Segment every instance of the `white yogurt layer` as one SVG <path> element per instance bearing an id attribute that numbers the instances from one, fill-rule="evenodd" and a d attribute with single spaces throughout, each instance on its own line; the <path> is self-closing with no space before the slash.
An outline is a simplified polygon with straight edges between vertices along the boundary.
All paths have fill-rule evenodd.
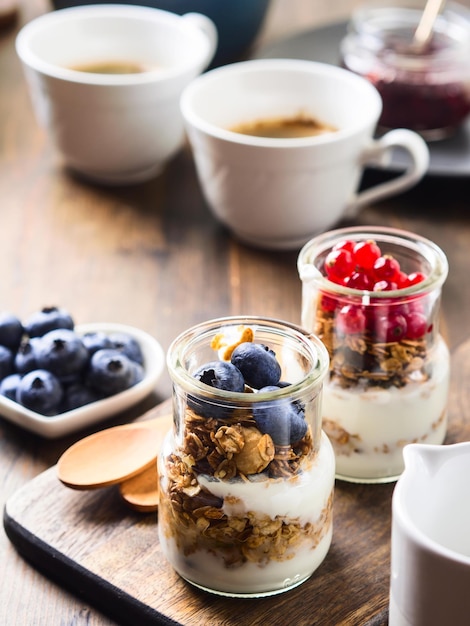
<path id="1" fill-rule="evenodd" d="M 325 517 L 326 512 L 330 510 L 334 485 L 335 461 L 333 449 L 326 435 L 322 432 L 322 440 L 319 452 L 312 466 L 289 479 L 257 479 L 250 481 L 221 481 L 205 476 L 198 476 L 199 484 L 205 489 L 223 500 L 223 511 L 230 520 L 254 515 L 265 518 L 267 522 L 281 519 L 285 525 L 294 524 L 303 528 L 307 526 L 309 533 L 301 531 L 293 539 L 285 553 L 277 552 L 274 538 L 268 554 L 263 555 L 262 562 L 246 561 L 232 565 L 225 563 L 223 552 L 217 549 L 217 542 L 210 546 L 202 535 L 200 541 L 193 534 L 191 548 L 185 556 L 174 533 L 160 532 L 160 541 L 163 551 L 177 572 L 188 581 L 217 593 L 228 595 L 269 595 L 299 584 L 308 578 L 323 561 L 331 544 L 332 532 L 331 516 Z"/>
<path id="2" fill-rule="evenodd" d="M 234 482 L 226 482 L 203 476 L 198 477 L 199 484 L 214 495 L 224 499 L 223 512 L 230 516 L 242 516 L 249 512 L 255 512 L 263 514 L 273 519 L 277 517 L 299 518 L 301 526 L 318 519 L 322 510 L 329 496 L 334 482 L 331 457 L 328 453 L 328 449 L 331 445 L 326 435 L 322 432 L 322 443 L 315 463 L 311 470 L 301 472 L 291 479 L 267 479 L 261 476 L 259 480 L 255 474 L 248 483 L 242 480 Z"/>
<path id="3" fill-rule="evenodd" d="M 404 469 L 402 449 L 406 444 L 415 443 L 441 444 L 445 438 L 447 423 L 446 411 L 449 385 L 449 355 L 446 343 L 439 337 L 430 364 L 433 376 L 425 382 L 410 383 L 401 388 L 343 389 L 330 383 L 324 385 L 322 411 L 325 430 L 330 436 L 336 455 L 336 474 L 338 478 L 360 482 L 378 482 L 396 479 Z"/>

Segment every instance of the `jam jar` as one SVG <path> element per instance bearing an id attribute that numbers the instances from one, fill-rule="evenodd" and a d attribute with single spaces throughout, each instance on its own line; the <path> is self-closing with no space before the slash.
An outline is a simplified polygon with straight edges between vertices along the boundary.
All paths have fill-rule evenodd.
<path id="1" fill-rule="evenodd" d="M 382 1 L 371 2 L 362 6 L 354 12 L 346 35 L 340 45 L 341 60 L 344 67 L 368 79 L 377 89 L 382 97 L 383 109 L 378 129 L 407 128 L 419 133 L 427 140 L 438 140 L 452 135 L 464 121 L 470 111 L 470 10 L 455 3 L 448 2 L 436 21 L 430 41 L 422 45 L 416 45 L 413 38 L 423 11 L 424 2 L 405 0 L 392 6 Z"/>
<path id="2" fill-rule="evenodd" d="M 441 289 L 448 272 L 447 260 L 441 249 L 430 241 L 406 231 L 377 227 L 350 227 L 325 233 L 311 240 L 299 253 L 298 267 L 302 285 L 302 325 L 324 341 L 330 356 L 329 375 L 324 385 L 322 410 L 323 426 L 336 452 L 336 478 L 352 482 L 367 483 L 393 482 L 404 470 L 403 447 L 410 443 L 442 444 L 446 434 L 450 361 L 448 348 L 439 331 Z"/>
<path id="3" fill-rule="evenodd" d="M 332 510 L 335 473 L 333 448 L 322 430 L 320 408 L 323 382 L 328 370 L 328 353 L 319 339 L 285 322 L 255 317 L 229 317 L 204 322 L 182 333 L 169 348 L 167 362 L 173 385 L 174 430 L 166 437 L 159 459 L 160 491 L 159 514 L 159 537 L 163 553 L 178 574 L 193 585 L 215 594 L 237 597 L 263 597 L 289 590 L 307 580 L 325 559 L 332 539 Z"/>

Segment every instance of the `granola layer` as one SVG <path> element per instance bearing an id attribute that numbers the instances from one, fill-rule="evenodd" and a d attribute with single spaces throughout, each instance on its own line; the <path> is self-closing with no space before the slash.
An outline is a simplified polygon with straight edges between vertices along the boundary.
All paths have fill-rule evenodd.
<path id="1" fill-rule="evenodd" d="M 252 564 L 268 568 L 271 564 L 291 562 L 292 567 L 298 555 L 325 545 L 331 541 L 334 470 L 334 458 L 331 450 L 331 471 L 323 473 L 321 465 L 328 456 L 324 451 L 313 452 L 311 431 L 295 446 L 277 447 L 256 429 L 251 416 L 234 417 L 232 421 L 203 418 L 188 408 L 186 415 L 184 436 L 181 448 L 166 456 L 162 484 L 159 513 L 167 547 L 177 553 L 183 569 L 189 560 L 208 554 L 217 559 L 224 569 L 231 570 Z M 251 452 L 244 457 L 242 451 L 248 447 Z M 332 448 L 326 440 L 327 452 Z"/>
<path id="2" fill-rule="evenodd" d="M 330 355 L 330 380 L 346 389 L 360 385 L 363 388 L 378 386 L 382 388 L 396 387 L 400 388 L 411 382 L 423 382 L 429 379 L 431 373 L 427 357 L 427 343 L 425 338 L 413 339 L 404 338 L 399 341 L 386 342 L 377 340 L 372 332 L 357 334 L 339 334 L 335 327 L 335 314 L 318 306 L 315 317 L 314 332 L 324 343 Z"/>

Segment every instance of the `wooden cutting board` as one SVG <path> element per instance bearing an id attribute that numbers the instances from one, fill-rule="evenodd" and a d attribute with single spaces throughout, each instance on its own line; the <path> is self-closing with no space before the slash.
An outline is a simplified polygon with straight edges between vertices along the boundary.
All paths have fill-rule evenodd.
<path id="1" fill-rule="evenodd" d="M 359 485 L 337 482 L 335 492 L 333 541 L 326 559 L 310 580 L 292 591 L 269 598 L 252 600 L 223 598 L 199 591 L 178 577 L 163 557 L 158 540 L 156 514 L 136 514 L 123 505 L 116 487 L 90 492 L 77 492 L 64 487 L 56 478 L 56 468 L 52 467 L 22 488 L 8 500 L 4 512 L 5 530 L 18 551 L 42 573 L 94 605 L 120 624 L 131 626 L 153 624 L 189 626 L 284 626 L 291 623 L 301 626 L 323 626 L 360 624 L 364 626 L 385 626 L 388 621 L 388 594 L 389 590 L 391 501 L 394 485 Z M 447 444 L 470 439 L 470 420 L 465 418 L 470 406 L 467 384 L 470 374 L 470 342 L 466 342 L 454 355 Z M 169 407 L 166 402 L 145 417 L 155 417 Z"/>

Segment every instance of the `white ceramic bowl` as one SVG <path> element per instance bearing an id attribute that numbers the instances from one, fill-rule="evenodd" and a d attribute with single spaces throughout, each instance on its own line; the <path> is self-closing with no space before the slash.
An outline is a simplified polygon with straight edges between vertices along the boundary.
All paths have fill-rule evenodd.
<path id="1" fill-rule="evenodd" d="M 4 396 L 0 396 L 0 416 L 34 433 L 50 439 L 61 437 L 84 428 L 126 410 L 143 399 L 153 391 L 158 380 L 162 373 L 165 362 L 164 352 L 159 342 L 150 335 L 139 329 L 127 325 L 108 323 L 94 323 L 96 324 L 76 325 L 75 330 L 80 336 L 90 332 L 119 333 L 127 333 L 139 342 L 144 358 L 144 370 L 145 374 L 143 380 L 132 387 L 112 396 L 51 417 L 45 416 L 28 409 Z"/>

